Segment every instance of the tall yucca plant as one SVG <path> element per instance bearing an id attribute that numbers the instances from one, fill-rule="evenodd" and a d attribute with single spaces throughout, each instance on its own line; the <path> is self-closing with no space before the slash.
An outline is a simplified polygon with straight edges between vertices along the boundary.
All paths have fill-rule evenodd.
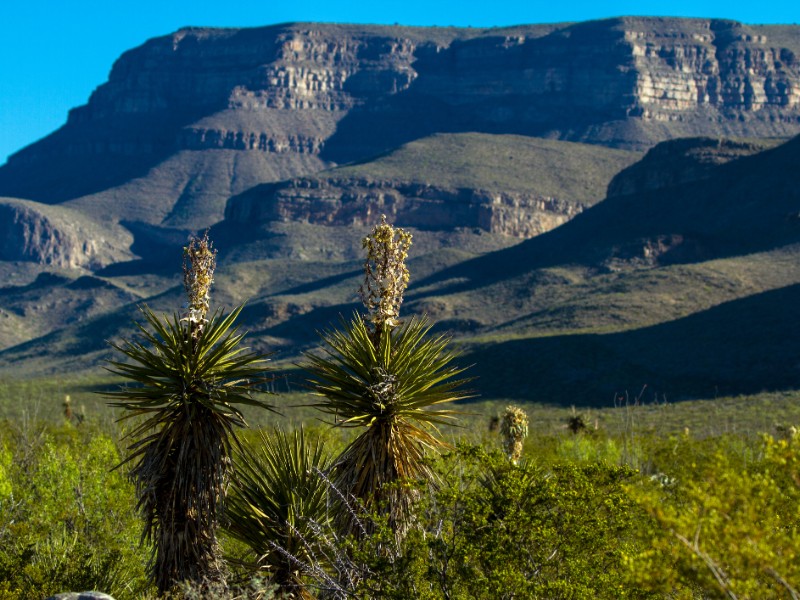
<path id="1" fill-rule="evenodd" d="M 335 462 L 334 482 L 340 490 L 357 497 L 368 510 L 387 509 L 390 524 L 397 532 L 402 529 L 414 496 L 401 483 L 416 480 L 432 480 L 433 476 L 424 459 L 426 450 L 435 450 L 445 445 L 437 436 L 437 425 L 454 422 L 456 411 L 439 406 L 472 396 L 460 388 L 466 380 L 456 378 L 464 371 L 452 364 L 454 354 L 448 350 L 449 337 L 429 337 L 431 327 L 423 317 L 400 324 L 399 309 L 408 278 L 405 260 L 411 241 L 411 235 L 386 223 L 385 218 L 364 241 L 367 257 L 365 263 L 365 281 L 360 293 L 369 314 L 357 315 L 339 329 L 323 333 L 324 355 L 307 355 L 310 386 L 324 399 L 314 405 L 334 417 L 337 426 L 359 428 L 363 430 Z M 345 526 L 358 532 L 344 512 Z"/>
<path id="2" fill-rule="evenodd" d="M 301 597 L 312 597 L 303 587 L 303 566 L 314 564 L 321 569 L 325 567 L 325 553 L 321 545 L 321 537 L 329 524 L 329 509 L 326 482 L 317 474 L 330 468 L 331 459 L 319 438 L 312 440 L 307 438 L 304 429 L 299 429 L 290 434 L 279 430 L 269 434 L 261 433 L 261 443 L 257 449 L 242 447 L 236 458 L 236 473 L 226 505 L 227 529 L 232 535 L 247 544 L 255 556 L 254 566 L 268 574 L 271 581 L 279 586 L 282 591 Z"/>
<path id="3" fill-rule="evenodd" d="M 193 239 L 184 252 L 184 284 L 189 298 L 188 311 L 183 317 L 159 317 L 146 307 L 141 308 L 146 324 L 137 324 L 144 340 L 111 344 L 128 360 L 110 361 L 110 371 L 131 381 L 132 385 L 107 394 L 116 401 L 111 404 L 128 411 L 120 420 L 140 417 L 128 435 L 132 441 L 124 463 L 131 463 L 131 476 L 136 485 L 139 509 L 145 520 L 143 539 L 152 540 L 151 576 L 160 593 L 168 591 L 181 581 L 224 583 L 224 573 L 216 536 L 218 515 L 230 474 L 232 444 L 236 443 L 235 428 L 245 426 L 245 421 L 239 407 L 246 405 L 270 408 L 252 396 L 268 380 L 264 375 L 264 355 L 247 351 L 234 324 L 241 307 L 225 316 L 219 311 L 208 321 L 209 295 L 215 264 L 215 254 L 206 234 L 201 240 Z"/>

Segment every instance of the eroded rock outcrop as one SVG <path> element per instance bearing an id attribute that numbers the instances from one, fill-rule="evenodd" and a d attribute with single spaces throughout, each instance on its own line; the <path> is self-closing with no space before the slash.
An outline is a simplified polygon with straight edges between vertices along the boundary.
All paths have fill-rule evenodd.
<path id="1" fill-rule="evenodd" d="M 230 200 L 226 212 L 226 220 L 244 225 L 278 221 L 297 221 L 313 224 L 370 226 L 378 223 L 384 214 L 394 222 L 421 229 L 448 230 L 459 228 L 477 228 L 490 232 L 525 238 L 534 236 L 558 226 L 583 210 L 582 204 L 529 193 L 446 188 L 423 183 L 369 180 L 365 179 L 324 179 L 308 178 L 260 186 Z"/>
<path id="2" fill-rule="evenodd" d="M 0 198 L 0 260 L 15 261 L 30 261 L 45 265 L 60 267 L 79 267 L 95 269 L 131 256 L 125 249 L 126 240 L 129 245 L 131 240 L 120 231 L 105 229 L 62 207 L 43 206 L 31 201 L 6 198 Z"/>

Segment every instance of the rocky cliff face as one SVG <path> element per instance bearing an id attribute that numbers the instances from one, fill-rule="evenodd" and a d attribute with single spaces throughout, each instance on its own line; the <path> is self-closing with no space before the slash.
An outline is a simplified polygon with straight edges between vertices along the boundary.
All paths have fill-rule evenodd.
<path id="1" fill-rule="evenodd" d="M 305 175 L 331 164 L 361 159 L 421 136 L 444 131 L 478 131 L 542 136 L 640 149 L 666 139 L 691 135 L 786 136 L 800 131 L 800 27 L 752 27 L 729 21 L 700 19 L 621 18 L 571 25 L 525 26 L 488 30 L 297 24 L 243 30 L 190 28 L 150 41 L 124 54 L 87 104 L 72 111 L 64 128 L 13 156 L 0 171 L 0 193 L 52 203 L 116 187 L 136 177 L 146 179 L 160 165 L 177 174 L 214 169 L 220 172 L 214 193 L 205 195 L 202 176 L 161 191 L 163 207 L 151 213 L 175 226 L 200 227 L 222 216 L 225 195 L 241 193 L 249 185 Z M 179 202 L 199 205 L 177 216 L 171 208 Z M 263 155 L 264 160 L 239 160 L 242 155 Z M 132 202 L 146 192 L 132 190 Z"/>
<path id="2" fill-rule="evenodd" d="M 363 179 L 296 179 L 288 182 L 260 186 L 231 200 L 226 210 L 226 220 L 242 226 L 265 222 L 296 221 L 314 224 L 371 226 L 380 222 L 382 215 L 386 215 L 390 220 L 407 226 L 431 230 L 452 230 L 458 228 L 475 228 L 490 232 L 523 238 L 532 237 L 558 226 L 583 210 L 581 204 L 529 193 L 444 188 L 433 185 L 409 182 L 378 181 Z"/>
<path id="3" fill-rule="evenodd" d="M 85 223 L 79 216 L 64 208 L 43 206 L 31 201 L 4 198 L 0 200 L 0 260 L 33 262 L 56 267 L 96 269 L 131 256 L 124 249 L 125 243 L 131 244 L 120 231 L 102 231 L 97 225 Z"/>

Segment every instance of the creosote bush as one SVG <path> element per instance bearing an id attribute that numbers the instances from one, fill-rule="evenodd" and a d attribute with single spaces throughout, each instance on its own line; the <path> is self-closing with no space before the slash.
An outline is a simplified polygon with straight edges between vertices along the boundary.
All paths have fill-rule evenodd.
<path id="1" fill-rule="evenodd" d="M 147 595 L 152 591 L 146 575 L 147 549 L 139 546 L 141 524 L 136 513 L 134 489 L 122 470 L 114 470 L 120 459 L 113 433 L 88 422 L 76 427 L 68 423 L 55 425 L 34 421 L 23 424 L 0 421 L 0 600 L 42 598 L 67 590 L 103 589 L 119 600 L 132 600 Z"/>

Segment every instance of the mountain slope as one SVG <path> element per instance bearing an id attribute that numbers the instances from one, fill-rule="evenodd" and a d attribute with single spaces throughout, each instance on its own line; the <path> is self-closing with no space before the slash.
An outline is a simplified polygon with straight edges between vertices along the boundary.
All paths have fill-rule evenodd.
<path id="1" fill-rule="evenodd" d="M 634 398 L 644 391 L 644 401 L 670 401 L 685 398 L 711 398 L 728 395 L 751 394 L 769 390 L 797 389 L 800 385 L 800 360 L 796 351 L 800 325 L 796 309 L 800 300 L 800 283 L 728 302 L 675 321 L 618 333 L 551 336 L 504 341 L 476 348 L 464 356 L 464 362 L 476 364 L 475 372 L 481 376 L 479 387 L 484 395 L 547 403 L 604 406 Z"/>
<path id="2" fill-rule="evenodd" d="M 417 140 L 373 160 L 320 172 L 316 176 L 257 186 L 231 199 L 226 208 L 226 219 L 232 226 L 245 227 L 279 221 L 305 222 L 330 225 L 377 224 L 383 214 L 398 224 L 430 230 L 474 229 L 520 237 L 531 237 L 558 226 L 602 198 L 603 192 L 614 175 L 639 157 L 638 153 L 580 144 L 520 136 L 472 134 L 441 134 Z"/>
<path id="3" fill-rule="evenodd" d="M 561 264 L 577 263 L 601 270 L 682 263 L 761 251 L 800 241 L 800 221 L 797 217 L 800 206 L 800 136 L 784 144 L 710 168 L 701 177 L 642 192 L 612 196 L 588 210 L 558 229 L 498 253 L 478 258 L 441 276 L 470 280 L 461 287 L 478 286 L 519 275 L 531 269 Z M 723 146 L 717 141 L 698 139 L 693 141 L 667 142 L 651 151 L 639 164 L 630 168 L 634 172 L 653 160 L 664 162 L 663 155 L 672 149 L 684 158 L 686 150 L 694 147 Z"/>

